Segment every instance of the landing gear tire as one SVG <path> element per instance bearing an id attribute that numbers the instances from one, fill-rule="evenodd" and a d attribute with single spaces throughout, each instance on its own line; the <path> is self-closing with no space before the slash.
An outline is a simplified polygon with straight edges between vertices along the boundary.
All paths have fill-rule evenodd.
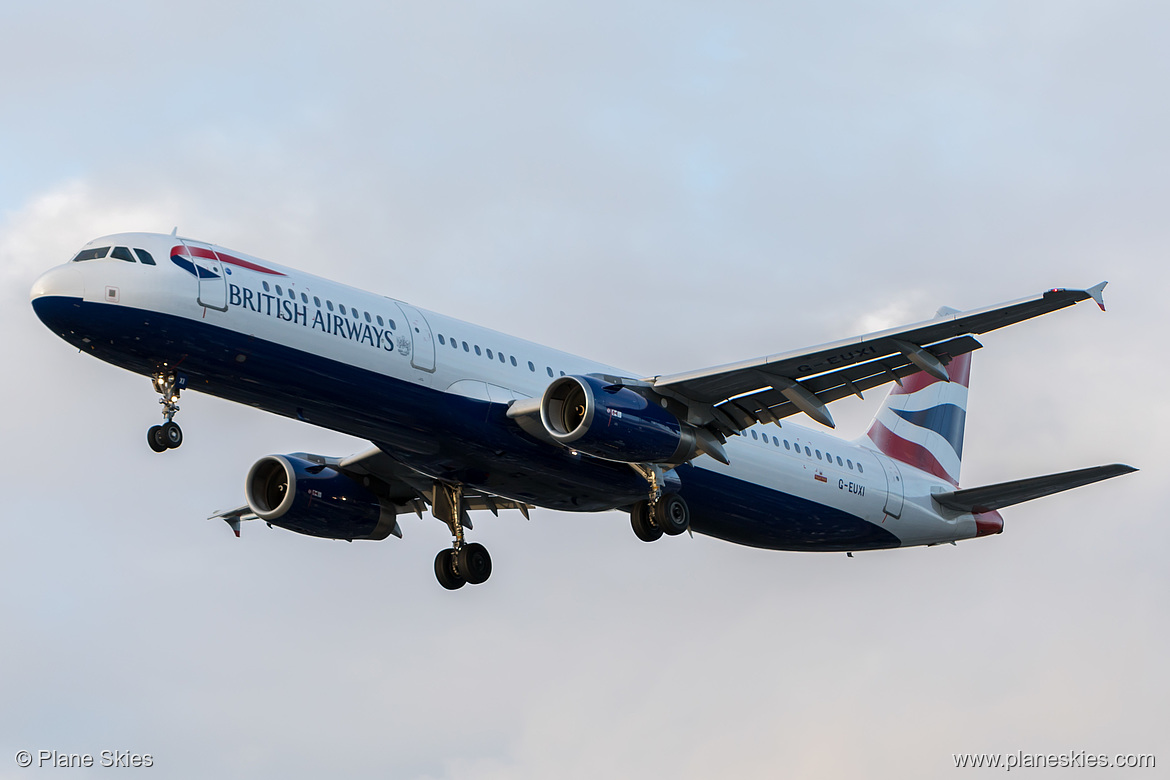
<path id="1" fill-rule="evenodd" d="M 652 513 L 652 519 L 661 532 L 671 536 L 682 534 L 688 529 L 690 522 L 689 508 L 683 498 L 676 494 L 669 494 L 661 498 L 654 507 Z"/>
<path id="2" fill-rule="evenodd" d="M 651 517 L 649 501 L 639 501 L 631 511 L 631 524 L 635 534 L 639 539 L 645 542 L 652 542 L 658 540 L 663 534 L 663 529 L 656 524 Z"/>
<path id="3" fill-rule="evenodd" d="M 155 425 L 148 428 L 147 438 L 150 448 L 155 452 L 161 453 L 169 448 L 162 434 L 162 425 Z"/>
<path id="4" fill-rule="evenodd" d="M 181 429 L 178 424 L 171 421 L 162 425 L 160 435 L 167 448 L 177 448 L 183 443 L 183 434 Z"/>
<path id="5" fill-rule="evenodd" d="M 440 551 L 436 557 L 434 566 L 436 577 L 443 588 L 450 590 L 456 590 L 462 587 L 467 581 L 456 571 L 455 564 L 456 550 L 449 548 Z"/>
<path id="6" fill-rule="evenodd" d="M 162 407 L 164 421 L 162 425 L 152 426 L 148 431 L 148 443 L 156 453 L 179 447 L 183 441 L 183 434 L 180 427 L 172 420 L 179 409 L 178 403 L 181 382 L 175 373 L 166 371 L 165 368 L 152 375 L 152 383 L 155 390 L 160 396 L 159 403 Z"/>
<path id="7" fill-rule="evenodd" d="M 478 543 L 470 543 L 463 546 L 456 555 L 456 563 L 458 572 L 469 584 L 476 585 L 481 584 L 489 578 L 492 570 L 492 564 L 490 556 L 484 546 Z"/>

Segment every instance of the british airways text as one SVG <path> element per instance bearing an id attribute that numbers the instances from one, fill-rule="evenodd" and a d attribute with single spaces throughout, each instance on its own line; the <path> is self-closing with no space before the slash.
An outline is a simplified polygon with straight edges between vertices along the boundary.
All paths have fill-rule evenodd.
<path id="1" fill-rule="evenodd" d="M 229 284 L 229 305 L 286 321 L 352 341 L 366 343 L 373 347 L 393 353 L 397 348 L 394 335 L 391 330 L 349 319 L 338 314 L 325 312 L 315 308 L 310 317 L 310 306 L 271 294 L 257 291 L 234 284 Z"/>

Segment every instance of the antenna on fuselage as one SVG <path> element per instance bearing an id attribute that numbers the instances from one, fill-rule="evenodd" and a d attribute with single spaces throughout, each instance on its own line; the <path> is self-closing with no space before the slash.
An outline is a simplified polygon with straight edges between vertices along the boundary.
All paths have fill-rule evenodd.
<path id="1" fill-rule="evenodd" d="M 177 226 L 175 226 L 172 230 L 171 236 L 173 237 L 177 237 Z"/>

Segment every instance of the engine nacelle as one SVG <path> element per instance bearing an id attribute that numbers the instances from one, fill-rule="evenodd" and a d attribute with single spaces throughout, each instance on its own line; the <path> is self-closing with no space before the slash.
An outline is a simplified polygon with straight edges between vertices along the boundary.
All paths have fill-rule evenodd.
<path id="1" fill-rule="evenodd" d="M 694 431 L 675 416 L 628 387 L 614 385 L 593 376 L 566 376 L 553 381 L 542 396 L 540 411 L 542 424 L 552 438 L 567 447 L 606 460 L 634 463 L 680 463 L 695 457 L 698 450 Z"/>
<path id="2" fill-rule="evenodd" d="M 262 458 L 253 465 L 247 476 L 245 494 L 248 505 L 257 516 L 271 524 L 300 533 L 321 538 L 353 540 L 358 539 L 380 540 L 386 538 L 397 525 L 395 508 L 385 505 L 369 490 L 335 469 L 291 455 L 271 455 Z"/>

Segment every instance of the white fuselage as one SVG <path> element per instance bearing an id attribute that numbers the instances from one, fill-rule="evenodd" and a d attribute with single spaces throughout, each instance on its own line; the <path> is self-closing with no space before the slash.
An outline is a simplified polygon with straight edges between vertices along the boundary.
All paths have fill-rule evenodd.
<path id="1" fill-rule="evenodd" d="M 301 396 L 310 410 L 314 396 L 327 390 L 329 365 L 355 370 L 353 384 L 378 376 L 428 391 L 427 412 L 415 414 L 421 436 L 431 423 L 424 416 L 440 421 L 445 403 L 471 401 L 506 407 L 511 401 L 539 397 L 555 376 L 596 374 L 630 377 L 637 375 L 397 301 L 219 247 L 186 240 L 188 249 L 207 249 L 211 257 L 195 260 L 209 276 L 171 262 L 172 250 L 185 242 L 173 236 L 135 233 L 102 237 L 86 246 L 144 248 L 156 262 L 152 265 L 109 258 L 69 263 L 46 272 L 32 290 L 39 315 L 63 337 L 104 359 L 147 374 L 146 356 L 130 344 L 96 345 L 83 320 L 68 320 L 65 301 L 78 300 L 90 305 L 76 309 L 102 321 L 114 306 L 135 313 L 134 327 L 151 334 L 152 317 L 166 317 L 166 343 L 185 343 L 181 353 L 157 354 L 157 362 L 205 359 L 233 367 L 190 387 L 243 401 L 249 389 L 229 385 L 258 381 L 250 372 L 273 354 L 303 356 L 307 371 L 288 375 L 280 403 L 247 402 L 366 438 L 373 438 L 370 421 L 348 427 L 337 414 L 322 422 L 289 399 Z M 782 426 L 757 426 L 726 442 L 727 466 L 703 455 L 678 472 L 683 483 L 708 484 L 714 476 L 728 496 L 742 489 L 745 507 L 709 528 L 696 521 L 695 530 L 750 544 L 757 542 L 722 530 L 750 508 L 747 494 L 762 491 L 778 494 L 815 514 L 822 506 L 828 527 L 845 515 L 889 534 L 889 546 L 933 544 L 976 537 L 974 516 L 941 510 L 930 495 L 954 487 L 938 478 L 885 457 L 865 439 L 848 441 L 786 421 Z M 550 463 L 581 456 L 554 450 L 560 445 L 532 441 L 516 452 L 518 460 L 536 451 Z M 403 450 L 404 459 L 431 477 L 448 461 Z M 556 488 L 544 483 L 526 494 L 506 496 L 526 501 Z M 610 507 L 589 503 L 587 508 L 617 508 L 628 505 L 628 495 L 618 492 Z M 530 472 L 535 485 L 548 470 L 538 462 Z M 189 356 L 201 339 L 207 343 L 207 356 Z M 458 463 L 457 447 L 446 447 L 441 457 Z M 729 502 L 723 497 L 708 504 L 708 513 Z M 191 325 L 191 336 L 179 334 L 183 322 Z M 826 545 L 824 549 L 850 549 L 844 543 Z M 50 299 L 60 306 L 48 316 Z M 216 255 L 239 262 L 217 262 Z M 218 331 L 194 330 L 207 325 Z"/>

